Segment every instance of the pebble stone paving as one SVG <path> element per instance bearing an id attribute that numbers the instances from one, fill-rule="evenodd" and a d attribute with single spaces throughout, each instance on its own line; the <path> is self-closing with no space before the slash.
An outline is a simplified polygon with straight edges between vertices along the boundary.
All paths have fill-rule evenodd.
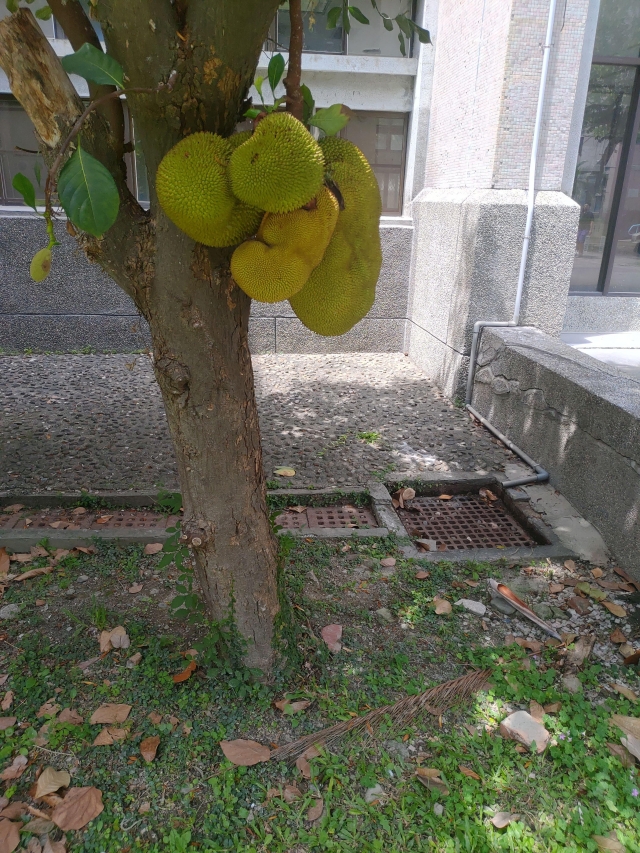
<path id="1" fill-rule="evenodd" d="M 297 487 L 364 484 L 374 477 L 428 472 L 500 472 L 515 457 L 450 400 L 403 354 L 342 354 L 338 355 L 270 355 L 253 357 L 267 480 L 275 481 L 274 468 L 291 466 L 297 473 L 278 484 Z M 149 355 L 29 355 L 0 357 L 0 491 L 14 495 L 51 491 L 178 488 L 175 462 L 161 400 Z"/>

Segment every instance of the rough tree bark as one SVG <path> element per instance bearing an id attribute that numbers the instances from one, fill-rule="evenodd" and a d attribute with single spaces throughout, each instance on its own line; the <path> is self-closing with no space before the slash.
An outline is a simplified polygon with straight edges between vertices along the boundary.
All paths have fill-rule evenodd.
<path id="1" fill-rule="evenodd" d="M 151 328 L 155 372 L 163 397 L 178 463 L 184 510 L 183 532 L 195 558 L 196 570 L 212 618 L 223 619 L 232 609 L 238 630 L 249 640 L 246 662 L 267 672 L 273 663 L 273 623 L 279 607 L 276 583 L 276 543 L 269 524 L 253 378 L 247 335 L 250 301 L 231 279 L 229 268 L 230 250 L 208 249 L 190 240 L 165 217 L 155 198 L 155 172 L 162 156 L 183 136 L 205 129 L 228 137 L 241 117 L 260 51 L 280 0 L 135 0 L 100 0 L 96 7 L 109 52 L 122 64 L 131 86 L 152 88 L 175 72 L 175 86 L 158 94 L 130 96 L 128 103 L 147 165 L 151 195 L 151 212 L 143 211 L 127 189 L 119 155 L 104 116 L 93 114 L 81 136 L 83 146 L 109 168 L 120 190 L 121 206 L 117 222 L 100 240 L 81 233 L 76 237 L 90 260 L 97 262 L 132 297 Z M 82 108 L 54 53 L 27 8 L 0 21 L 0 64 L 8 75 L 13 92 L 32 119 L 50 163 Z"/>
<path id="2" fill-rule="evenodd" d="M 304 103 L 301 88 L 302 54 L 304 38 L 304 27 L 301 4 L 301 0 L 290 0 L 290 25 L 291 23 L 289 50 L 289 62 L 287 75 L 284 80 L 286 94 L 287 110 L 302 122 L 304 113 Z"/>

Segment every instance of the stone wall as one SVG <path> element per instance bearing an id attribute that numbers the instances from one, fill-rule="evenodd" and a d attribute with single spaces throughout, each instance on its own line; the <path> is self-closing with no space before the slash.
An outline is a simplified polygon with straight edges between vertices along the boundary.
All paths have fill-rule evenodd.
<path id="1" fill-rule="evenodd" d="M 510 439 L 550 472 L 552 483 L 600 533 L 614 556 L 640 578 L 640 382 L 624 376 L 614 368 L 568 346 L 536 329 L 518 328 L 514 329 L 484 329 L 474 388 L 473 406 Z"/>
<path id="2" fill-rule="evenodd" d="M 42 220 L 26 216 L 0 218 L 0 352 L 20 352 L 28 349 L 45 352 L 72 352 L 90 348 L 96 351 L 131 352 L 147 347 L 150 342 L 148 329 L 130 299 L 97 265 L 89 263 L 59 222 L 55 229 L 62 246 L 57 248 L 51 274 L 44 282 L 36 283 L 29 278 L 29 261 L 36 248 L 43 244 L 45 236 Z M 383 264 L 374 305 L 366 318 L 345 336 L 326 338 L 311 333 L 298 321 L 287 302 L 270 305 L 253 302 L 250 324 L 250 346 L 254 354 L 281 353 L 382 352 L 404 351 L 412 232 L 411 225 L 391 226 L 382 224 Z"/>

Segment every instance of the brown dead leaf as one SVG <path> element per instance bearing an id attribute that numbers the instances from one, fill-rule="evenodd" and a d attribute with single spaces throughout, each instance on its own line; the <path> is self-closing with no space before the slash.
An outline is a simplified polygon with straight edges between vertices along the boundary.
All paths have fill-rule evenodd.
<path id="1" fill-rule="evenodd" d="M 46 604 L 46 600 L 42 599 L 36 599 L 35 602 L 35 606 L 40 607 L 45 605 Z"/>
<path id="2" fill-rule="evenodd" d="M 491 502 L 499 500 L 498 498 L 493 492 L 488 489 L 480 489 L 479 492 L 480 496 Z"/>
<path id="3" fill-rule="evenodd" d="M 596 579 L 603 577 L 604 573 L 604 572 L 601 568 L 597 567 L 593 569 L 592 568 L 591 573 L 592 577 Z"/>
<path id="4" fill-rule="evenodd" d="M 160 736 L 150 736 L 141 741 L 140 746 L 140 752 L 145 761 L 150 762 L 154 760 L 160 741 Z"/>
<path id="5" fill-rule="evenodd" d="M 128 593 L 132 594 L 136 594 L 142 591 L 143 587 L 143 584 L 139 583 L 135 583 L 130 587 L 128 589 Z"/>
<path id="6" fill-rule="evenodd" d="M 548 588 L 549 594 L 556 594 L 564 590 L 564 584 L 558 583 L 551 583 Z"/>
<path id="7" fill-rule="evenodd" d="M 94 787 L 81 787 L 79 788 L 71 788 L 67 793 L 62 802 L 54 808 L 51 818 L 56 825 L 64 831 L 77 830 L 81 829 L 102 812 L 104 807 L 102 801 L 102 792 Z"/>
<path id="8" fill-rule="evenodd" d="M 7 781 L 16 779 L 20 777 L 26 768 L 28 761 L 27 757 L 22 755 L 18 755 L 13 760 L 12 764 L 7 767 L 0 775 L 0 779 Z"/>
<path id="9" fill-rule="evenodd" d="M 287 699 L 275 701 L 274 704 L 278 709 L 284 713 L 291 714 L 304 710 L 310 706 L 311 702 L 308 700 L 303 700 L 291 701 Z"/>
<path id="10" fill-rule="evenodd" d="M 614 830 L 606 836 L 595 835 L 591 839 L 596 843 L 599 853 L 626 853 L 626 847 L 618 841 L 615 831 Z"/>
<path id="11" fill-rule="evenodd" d="M 539 653 L 542 649 L 543 645 L 540 641 L 533 639 L 525 639 L 521 644 L 522 648 L 527 648 L 535 654 Z"/>
<path id="12" fill-rule="evenodd" d="M 14 820 L 27 813 L 28 807 L 26 803 L 19 801 L 15 801 L 10 803 L 0 811 L 0 818 L 6 818 L 10 820 Z"/>
<path id="13" fill-rule="evenodd" d="M 151 803 L 149 802 L 144 802 L 139 806 L 138 811 L 139 814 L 144 814 L 148 813 L 151 809 Z"/>
<path id="14" fill-rule="evenodd" d="M 416 778 L 426 787 L 431 790 L 435 790 L 443 796 L 448 796 L 450 792 L 447 786 L 440 777 L 441 771 L 434 768 L 418 768 L 416 771 Z"/>
<path id="15" fill-rule="evenodd" d="M 396 559 L 392 557 L 386 557 L 380 561 L 381 566 L 388 568 L 394 567 L 396 564 Z"/>
<path id="16" fill-rule="evenodd" d="M 640 762 L 640 739 L 629 735 L 620 739 L 623 746 Z"/>
<path id="17" fill-rule="evenodd" d="M 458 765 L 460 772 L 465 776 L 476 780 L 481 782 L 481 777 L 474 771 L 470 768 L 463 765 Z"/>
<path id="18" fill-rule="evenodd" d="M 614 567 L 613 571 L 625 580 L 629 584 L 633 585 L 640 592 L 640 581 L 637 580 L 630 575 L 624 570 L 618 567 Z"/>
<path id="19" fill-rule="evenodd" d="M 8 710 L 11 706 L 14 698 L 14 694 L 12 690 L 8 690 L 5 694 L 0 704 L 0 708 L 4 711 Z"/>
<path id="20" fill-rule="evenodd" d="M 65 770 L 58 771 L 51 766 L 47 766 L 39 776 L 37 781 L 34 795 L 34 799 L 39 799 L 48 794 L 56 792 L 61 788 L 66 788 L 70 785 L 71 779 L 70 774 Z"/>
<path id="21" fill-rule="evenodd" d="M 324 808 L 324 803 L 322 798 L 316 798 L 314 801 L 314 805 L 309 808 L 306 816 L 308 821 L 313 822 L 317 820 L 322 816 Z"/>
<path id="22" fill-rule="evenodd" d="M 64 708 L 58 716 L 57 721 L 60 723 L 65 723 L 73 725 L 83 725 L 84 719 L 76 710 L 69 708 Z"/>
<path id="23" fill-rule="evenodd" d="M 309 762 L 304 756 L 300 756 L 296 761 L 296 766 L 300 772 L 304 779 L 311 779 L 311 767 Z"/>
<path id="24" fill-rule="evenodd" d="M 290 804 L 303 796 L 301 790 L 295 786 L 291 785 L 285 785 L 283 791 L 282 796 L 286 803 Z"/>
<path id="25" fill-rule="evenodd" d="M 623 684 L 618 682 L 614 682 L 610 684 L 611 688 L 615 690 L 629 700 L 635 703 L 638 699 L 638 696 L 629 688 Z"/>
<path id="26" fill-rule="evenodd" d="M 0 731 L 3 731 L 14 726 L 17 720 L 17 717 L 0 717 Z"/>
<path id="27" fill-rule="evenodd" d="M 622 618 L 626 617 L 627 613 L 625 609 L 620 605 L 607 601 L 603 601 L 602 603 L 604 607 L 608 609 L 613 615 L 617 617 Z"/>
<path id="28" fill-rule="evenodd" d="M 77 547 L 73 550 L 76 550 L 87 555 L 95 553 L 95 549 L 92 545 L 91 547 L 75 546 Z"/>
<path id="29" fill-rule="evenodd" d="M 270 754 L 269 748 L 252 740 L 237 739 L 233 741 L 221 741 L 220 746 L 226 758 L 237 766 L 251 766 L 269 760 Z"/>
<path id="30" fill-rule="evenodd" d="M 545 712 L 543 706 L 533 699 L 530 703 L 530 708 L 529 712 L 531 717 L 537 722 L 542 723 L 543 717 Z"/>
<path id="31" fill-rule="evenodd" d="M 172 676 L 174 684 L 180 683 L 185 681 L 190 678 L 193 673 L 197 668 L 197 664 L 195 660 L 191 659 L 186 666 L 182 672 L 177 673 Z"/>
<path id="32" fill-rule="evenodd" d="M 128 734 L 128 729 L 124 728 L 114 727 L 109 727 L 108 732 L 113 739 L 113 741 L 121 741 L 125 740 Z"/>
<path id="33" fill-rule="evenodd" d="M 637 650 L 632 653 L 624 657 L 623 663 L 627 666 L 637 665 L 640 661 L 640 650 Z"/>
<path id="34" fill-rule="evenodd" d="M 590 655 L 595 642 L 595 636 L 591 635 L 585 635 L 580 637 L 576 643 L 574 648 L 567 653 L 567 663 L 571 666 L 579 668 Z"/>
<path id="35" fill-rule="evenodd" d="M 10 555 L 10 562 L 26 563 L 31 562 L 34 558 L 33 554 L 19 553 Z"/>
<path id="36" fill-rule="evenodd" d="M 415 577 L 416 579 L 421 580 L 428 579 L 426 578 L 430 577 L 430 572 L 422 570 L 417 572 L 416 571 Z"/>
<path id="37" fill-rule="evenodd" d="M 562 703 L 558 702 L 553 702 L 555 703 L 550 703 L 544 706 L 544 712 L 547 714 L 551 714 L 556 713 L 562 709 Z"/>
<path id="38" fill-rule="evenodd" d="M 92 745 L 94 746 L 113 745 L 114 740 L 109 732 L 109 728 L 105 727 L 99 733 L 94 740 Z"/>
<path id="39" fill-rule="evenodd" d="M 307 748 L 303 754 L 306 759 L 311 760 L 314 758 L 318 757 L 322 754 L 319 748 L 315 745 Z"/>
<path id="40" fill-rule="evenodd" d="M 618 759 L 624 768 L 632 768 L 635 764 L 635 757 L 630 753 L 626 747 L 621 744 L 612 743 L 608 742 L 606 745 L 611 755 Z"/>
<path id="41" fill-rule="evenodd" d="M 42 849 L 42 853 L 67 853 L 66 843 L 66 839 L 64 838 L 58 841 L 54 841 L 47 835 L 44 847 Z"/>
<path id="42" fill-rule="evenodd" d="M 131 710 L 132 706 L 127 704 L 107 703 L 100 706 L 92 715 L 90 722 L 92 724 L 104 724 L 123 723 L 127 718 Z"/>
<path id="43" fill-rule="evenodd" d="M 0 819 L 0 849 L 1 853 L 11 853 L 17 848 L 20 843 L 20 828 L 21 824 L 15 823 L 7 819 Z"/>
<path id="44" fill-rule="evenodd" d="M 476 588 L 479 584 L 479 581 L 470 580 L 465 578 L 464 583 L 464 584 L 472 588 Z"/>
<path id="45" fill-rule="evenodd" d="M 620 729 L 624 734 L 629 735 L 640 740 L 640 718 L 637 718 L 615 714 L 610 717 L 610 724 Z"/>
<path id="46" fill-rule="evenodd" d="M 124 627 L 122 626 L 117 626 L 111 631 L 110 640 L 113 648 L 126 649 L 130 647 L 130 639 Z"/>
<path id="47" fill-rule="evenodd" d="M 445 599 L 437 598 L 432 599 L 435 604 L 435 615 L 446 615 L 451 614 L 452 610 L 452 606 L 450 602 Z"/>
<path id="48" fill-rule="evenodd" d="M 617 644 L 621 644 L 626 643 L 627 638 L 622 631 L 618 627 L 610 634 L 610 642 Z"/>
<path id="49" fill-rule="evenodd" d="M 163 548 L 163 543 L 149 543 L 145 545 L 144 552 L 145 555 L 153 555 L 159 553 Z"/>
<path id="50" fill-rule="evenodd" d="M 419 538 L 414 540 L 415 544 L 417 544 L 422 549 L 430 552 L 434 552 L 438 550 L 438 545 L 436 540 L 430 539 Z"/>
<path id="51" fill-rule="evenodd" d="M 36 715 L 37 718 L 48 717 L 53 717 L 58 714 L 61 709 L 61 706 L 51 699 L 46 702 L 42 704 Z"/>
<path id="52" fill-rule="evenodd" d="M 162 715 L 154 711 L 149 714 L 148 718 L 153 725 L 159 725 L 163 719 Z"/>
<path id="53" fill-rule="evenodd" d="M 99 639 L 100 653 L 105 654 L 112 650 L 113 646 L 111 642 L 111 631 L 103 630 L 100 635 Z"/>
<path id="54" fill-rule="evenodd" d="M 451 500 L 453 496 L 451 495 L 446 494 L 442 494 L 438 496 L 440 500 L 447 500 L 445 501 Z"/>
<path id="55" fill-rule="evenodd" d="M 56 569 L 52 566 L 46 566 L 48 567 L 37 568 L 29 570 L 25 572 L 14 578 L 15 581 L 19 581 L 21 582 L 38 576 L 45 575 L 49 574 Z"/>
<path id="56" fill-rule="evenodd" d="M 10 567 L 10 559 L 5 547 L 1 547 L 0 550 L 0 576 L 8 574 Z"/>
<path id="57" fill-rule="evenodd" d="M 513 814 L 509 812 L 497 812 L 491 820 L 491 823 L 498 829 L 502 829 L 508 826 L 512 822 L 519 820 L 520 816 L 517 814 Z"/>
<path id="58" fill-rule="evenodd" d="M 342 647 L 340 640 L 342 636 L 342 625 L 335 624 L 331 624 L 322 628 L 321 635 L 323 640 L 331 652 L 338 653 Z"/>
<path id="59" fill-rule="evenodd" d="M 114 516 L 112 515 L 104 515 L 102 516 L 97 518 L 96 521 L 97 524 L 105 524 Z"/>
<path id="60" fill-rule="evenodd" d="M 570 559 L 564 562 L 564 567 L 569 571 L 574 572 L 576 569 L 576 562 Z"/>
<path id="61" fill-rule="evenodd" d="M 9 513 L 13 513 L 11 514 L 18 512 L 25 507 L 21 504 L 12 504 L 5 507 L 4 508 L 4 512 Z"/>

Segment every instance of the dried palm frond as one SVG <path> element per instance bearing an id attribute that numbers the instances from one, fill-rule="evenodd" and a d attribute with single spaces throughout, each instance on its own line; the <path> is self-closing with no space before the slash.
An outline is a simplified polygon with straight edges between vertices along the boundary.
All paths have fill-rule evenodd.
<path id="1" fill-rule="evenodd" d="M 394 704 L 375 709 L 363 716 L 341 722 L 323 730 L 305 736 L 296 741 L 279 747 L 272 752 L 270 758 L 274 760 L 294 760 L 305 752 L 309 747 L 322 745 L 329 748 L 344 735 L 358 733 L 365 729 L 369 734 L 373 734 L 383 721 L 390 720 L 393 726 L 402 727 L 425 711 L 438 716 L 456 704 L 469 698 L 485 686 L 492 671 L 488 670 L 474 671 L 460 678 L 440 684 L 416 696 L 405 697 Z"/>

